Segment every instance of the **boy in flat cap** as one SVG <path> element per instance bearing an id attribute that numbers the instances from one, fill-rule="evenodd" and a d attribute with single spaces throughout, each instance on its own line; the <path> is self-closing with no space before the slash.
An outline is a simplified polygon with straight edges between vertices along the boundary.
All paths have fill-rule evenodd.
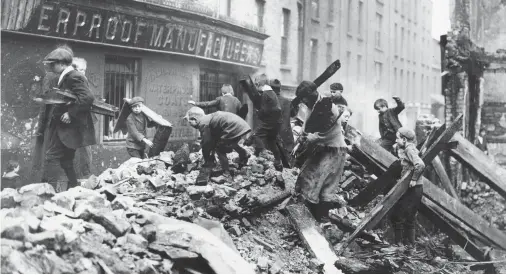
<path id="1" fill-rule="evenodd" d="M 77 148 L 96 144 L 95 133 L 91 112 L 90 111 L 94 98 L 89 88 L 87 79 L 82 73 L 78 72 L 72 67 L 73 55 L 72 51 L 67 47 L 60 47 L 50 53 L 45 57 L 43 62 L 47 65 L 48 70 L 59 75 L 57 85 L 59 89 L 68 91 L 77 97 L 77 101 L 66 104 L 51 105 L 47 116 L 49 129 L 46 136 L 49 140 L 47 146 L 45 157 L 45 174 L 48 182 L 57 188 L 59 165 L 64 170 L 69 182 L 68 187 L 71 188 L 78 185 L 77 177 L 73 162 L 75 154 Z"/>
<path id="2" fill-rule="evenodd" d="M 296 182 L 296 191 L 300 193 L 306 204 L 314 216 L 318 221 L 322 221 L 328 217 L 328 211 L 335 206 L 337 189 L 340 183 L 340 179 L 344 170 L 344 166 L 346 159 L 346 153 L 352 148 L 345 143 L 342 125 L 343 113 L 350 114 L 346 106 L 332 104 L 332 99 L 328 97 L 324 97 L 318 93 L 316 85 L 312 82 L 308 81 L 304 81 L 297 87 L 296 94 L 296 101 L 304 103 L 309 109 L 310 113 L 303 127 L 303 133 L 300 139 L 301 144 L 305 149 L 306 154 L 304 158 L 298 160 L 298 165 L 302 168 Z"/>
<path id="3" fill-rule="evenodd" d="M 218 110 L 232 113 L 238 115 L 240 110 L 242 106 L 240 101 L 234 96 L 234 92 L 233 87 L 229 84 L 223 84 L 221 91 L 222 95 L 214 100 L 205 102 L 197 102 L 190 100 L 188 103 L 201 108 L 210 107 L 218 107 Z"/>
<path id="4" fill-rule="evenodd" d="M 239 169 L 246 165 L 250 155 L 239 143 L 251 130 L 248 124 L 240 117 L 232 113 L 219 111 L 206 115 L 202 109 L 198 107 L 192 107 L 187 113 L 185 117 L 192 127 L 199 130 L 202 140 L 202 152 L 206 167 L 210 167 L 214 165 L 214 154 L 211 152 L 215 151 L 222 167 L 224 176 L 230 179 L 229 165 L 227 155 L 234 150 L 239 154 Z"/>
<path id="5" fill-rule="evenodd" d="M 342 84 L 340 83 L 334 83 L 330 85 L 330 92 L 333 104 L 340 105 L 348 106 L 348 104 L 346 100 L 342 95 L 343 89 L 344 91 Z"/>
<path id="6" fill-rule="evenodd" d="M 415 131 L 402 127 L 396 132 L 396 146 L 398 149 L 398 155 L 401 162 L 402 170 L 401 176 L 413 170 L 410 183 L 409 188 L 403 196 L 393 208 L 391 215 L 391 220 L 393 224 L 395 232 L 395 243 L 400 245 L 403 241 L 403 233 L 408 245 L 412 248 L 415 241 L 415 226 L 416 218 L 423 193 L 423 186 L 422 175 L 425 168 L 425 164 L 419 156 L 419 152 L 416 147 L 415 140 Z"/>
<path id="7" fill-rule="evenodd" d="M 392 147 L 396 142 L 396 133 L 402 126 L 398 116 L 405 108 L 404 104 L 399 97 L 393 97 L 397 104 L 396 108 L 388 108 L 388 102 L 384 99 L 379 99 L 374 102 L 374 109 L 378 111 L 379 125 L 379 130 L 381 138 L 380 143 L 383 148 L 394 154 L 393 147 Z"/>
<path id="8" fill-rule="evenodd" d="M 128 102 L 132 112 L 126 119 L 126 124 L 128 135 L 126 141 L 127 151 L 131 157 L 134 157 L 144 159 L 145 157 L 145 149 L 147 145 L 150 149 L 153 145 L 153 142 L 146 138 L 146 130 L 148 127 L 152 127 L 156 125 L 156 123 L 147 119 L 147 118 L 141 111 L 141 107 L 145 100 L 141 97 L 134 97 Z"/>

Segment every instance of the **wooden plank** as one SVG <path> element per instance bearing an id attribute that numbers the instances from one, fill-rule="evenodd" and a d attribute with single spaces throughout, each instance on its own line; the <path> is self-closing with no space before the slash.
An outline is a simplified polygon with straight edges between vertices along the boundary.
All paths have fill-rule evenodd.
<path id="1" fill-rule="evenodd" d="M 433 129 L 429 135 L 426 139 L 419 151 L 423 154 L 428 148 L 428 146 L 434 142 L 436 137 L 441 135 L 444 131 L 446 129 L 446 125 L 444 123 L 443 125 L 437 128 L 438 129 Z"/>
<path id="2" fill-rule="evenodd" d="M 432 221 L 437 227 L 443 231 L 454 241 L 473 257 L 479 261 L 484 261 L 488 259 L 485 256 L 485 251 L 481 249 L 478 245 L 471 241 L 456 228 L 452 225 L 448 223 L 448 221 L 444 219 L 440 212 L 431 201 L 424 197 L 422 200 L 422 204 L 420 210 L 421 213 Z"/>
<path id="3" fill-rule="evenodd" d="M 315 220 L 305 205 L 301 204 L 294 204 L 286 207 L 287 212 L 290 219 L 303 242 L 312 255 L 314 257 L 324 263 L 324 272 L 327 274 L 341 273 L 334 265 L 338 258 L 334 252 L 332 247 L 325 238 Z"/>
<path id="4" fill-rule="evenodd" d="M 15 29 L 18 30 L 22 28 L 23 28 L 25 11 L 27 0 L 17 0 L 19 1 L 18 8 L 18 16 L 15 25 Z"/>
<path id="5" fill-rule="evenodd" d="M 452 140 L 458 142 L 457 148 L 450 150 L 450 154 L 467 167 L 470 168 L 480 176 L 488 185 L 506 199 L 506 170 L 501 167 L 470 142 L 459 134 L 455 134 Z"/>
<path id="6" fill-rule="evenodd" d="M 91 112 L 93 112 L 99 114 L 111 116 L 114 116 L 119 110 L 116 106 L 109 104 L 106 103 L 100 100 L 94 100 L 92 105 L 91 108 Z M 60 89 L 55 89 L 56 94 L 62 96 L 66 99 L 77 100 L 77 97 L 73 94 L 71 92 L 59 90 Z M 51 97 L 52 95 L 51 94 L 47 94 L 47 96 Z"/>
<path id="7" fill-rule="evenodd" d="M 121 130 L 124 135 L 127 133 L 126 122 L 127 117 L 131 114 L 131 109 L 128 104 L 127 102 L 124 102 L 122 106 L 113 131 L 115 133 Z"/>
<path id="8" fill-rule="evenodd" d="M 127 133 L 126 125 L 126 121 L 127 117 L 131 114 L 131 109 L 129 103 L 131 99 L 127 98 L 124 98 L 124 104 L 123 104 L 114 128 L 113 132 L 115 133 L 120 130 L 121 130 L 123 134 Z M 153 121 L 159 125 L 166 127 L 172 127 L 172 125 L 169 121 L 165 120 L 162 116 L 153 111 L 148 107 L 142 103 L 141 110 L 146 117 L 152 121 Z"/>
<path id="9" fill-rule="evenodd" d="M 442 187 L 446 190 L 448 194 L 455 198 L 459 198 L 459 197 L 448 175 L 445 170 L 443 165 L 439 157 L 438 156 L 433 159 L 431 163 L 438 178 L 441 183 Z"/>
<path id="10" fill-rule="evenodd" d="M 490 224 L 459 201 L 449 195 L 433 184 L 429 183 L 424 183 L 424 197 L 441 207 L 451 214 L 454 218 L 459 220 L 471 228 L 475 230 L 477 234 L 481 235 L 484 239 L 488 240 L 488 244 L 506 250 L 506 234 L 502 231 L 494 227 L 490 226 Z"/>
<path id="11" fill-rule="evenodd" d="M 401 179 L 396 184 L 394 187 L 372 211 L 365 217 L 357 228 L 344 243 L 341 252 L 362 230 L 369 230 L 373 229 L 404 194 L 409 187 L 412 171 L 403 175 Z M 445 143 L 449 141 L 455 133 L 455 132 L 459 130 L 462 124 L 462 115 L 460 115 L 451 126 L 446 129 L 436 140 L 435 143 L 431 144 L 426 152 L 422 157 L 423 162 L 430 162 L 438 154 L 437 145 L 441 143 Z"/>

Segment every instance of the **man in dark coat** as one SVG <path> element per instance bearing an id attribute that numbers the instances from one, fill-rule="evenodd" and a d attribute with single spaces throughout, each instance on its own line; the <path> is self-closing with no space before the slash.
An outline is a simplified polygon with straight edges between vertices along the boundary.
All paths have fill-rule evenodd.
<path id="1" fill-rule="evenodd" d="M 291 106 L 291 100 L 285 97 L 281 96 L 280 91 L 281 87 L 281 83 L 277 78 L 271 81 L 270 85 L 277 96 L 279 102 L 281 107 L 282 118 L 282 122 L 280 131 L 280 135 L 286 150 L 291 153 L 294 145 L 294 139 L 292 130 L 291 125 L 291 118 L 290 114 Z"/>
<path id="2" fill-rule="evenodd" d="M 210 107 L 218 107 L 219 111 L 229 112 L 238 115 L 241 108 L 241 102 L 234 95 L 233 87 L 229 84 L 224 84 L 221 89 L 222 95 L 214 100 L 205 102 L 201 102 L 189 101 L 188 103 L 201 108 Z"/>
<path id="3" fill-rule="evenodd" d="M 219 111 L 206 115 L 202 109 L 198 107 L 192 107 L 187 113 L 185 117 L 191 126 L 199 130 L 202 141 L 202 152 L 205 162 L 205 166 L 209 167 L 214 164 L 214 157 L 213 150 L 217 153 L 220 164 L 226 177 L 230 177 L 228 159 L 226 154 L 235 150 L 239 155 L 239 167 L 246 165 L 250 155 L 248 154 L 246 150 L 239 145 L 239 141 L 245 137 L 251 130 L 247 122 L 238 116 L 232 113 Z"/>
<path id="4" fill-rule="evenodd" d="M 281 171 L 284 169 L 281 160 L 281 154 L 276 142 L 282 123 L 282 113 L 280 104 L 277 96 L 269 85 L 263 85 L 261 88 L 262 91 L 260 108 L 258 111 L 258 125 L 253 135 L 255 143 L 255 155 L 258 156 L 266 147 L 274 154 L 274 166 L 276 170 Z"/>
<path id="5" fill-rule="evenodd" d="M 88 86 L 87 80 L 83 74 L 75 71 L 72 65 L 73 54 L 68 50 L 64 48 L 57 48 L 44 58 L 44 63 L 47 64 L 49 70 L 59 75 L 57 86 L 62 90 L 67 90 L 77 97 L 77 101 L 67 104 L 62 104 L 50 106 L 47 119 L 48 134 L 45 138 L 49 138 L 45 158 L 45 168 L 48 182 L 57 188 L 58 175 L 59 165 L 64 170 L 69 182 L 68 187 L 71 188 L 78 185 L 77 177 L 73 162 L 76 149 L 82 147 L 96 144 L 95 131 L 90 110 L 93 102 L 94 98 Z"/>

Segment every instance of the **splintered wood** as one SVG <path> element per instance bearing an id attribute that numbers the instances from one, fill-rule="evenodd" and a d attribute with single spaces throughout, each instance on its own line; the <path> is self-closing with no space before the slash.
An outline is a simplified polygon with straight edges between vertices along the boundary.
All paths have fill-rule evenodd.
<path id="1" fill-rule="evenodd" d="M 334 265 L 338 258 L 337 257 L 332 248 L 323 235 L 315 220 L 307 208 L 307 207 L 301 204 L 296 204 L 285 207 L 287 211 L 290 219 L 304 243 L 314 257 L 324 263 L 324 272 L 327 274 L 341 273 Z"/>

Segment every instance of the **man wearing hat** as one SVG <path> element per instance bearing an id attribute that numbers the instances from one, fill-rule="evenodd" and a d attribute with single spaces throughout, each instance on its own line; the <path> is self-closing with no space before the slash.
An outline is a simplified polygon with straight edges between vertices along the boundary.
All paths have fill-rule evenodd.
<path id="1" fill-rule="evenodd" d="M 280 135 L 286 150 L 291 153 L 294 145 L 294 139 L 292 130 L 291 125 L 291 119 L 290 112 L 291 100 L 285 97 L 281 96 L 280 92 L 281 86 L 279 79 L 275 79 L 270 82 L 270 85 L 275 93 L 277 97 L 281 107 L 282 118 L 282 122 L 280 131 Z"/>
<path id="2" fill-rule="evenodd" d="M 187 112 L 185 118 L 193 128 L 198 129 L 200 133 L 202 141 L 202 152 L 206 167 L 210 167 L 214 165 L 214 156 L 213 151 L 216 151 L 223 173 L 226 178 L 230 179 L 229 165 L 227 155 L 234 150 L 239 154 L 239 169 L 246 165 L 250 156 L 249 154 L 239 143 L 251 130 L 248 124 L 240 117 L 232 113 L 219 111 L 206 115 L 202 109 L 198 107 L 192 107 Z"/>
<path id="3" fill-rule="evenodd" d="M 281 154 L 276 142 L 282 123 L 282 113 L 279 101 L 271 86 L 267 85 L 263 85 L 261 88 L 261 99 L 260 108 L 257 113 L 259 121 L 258 125 L 253 135 L 253 137 L 255 144 L 255 155 L 259 156 L 266 146 L 274 155 L 274 168 L 278 171 L 283 171 L 283 166 L 281 160 Z"/>
<path id="4" fill-rule="evenodd" d="M 348 106 L 348 104 L 346 100 L 342 95 L 343 89 L 343 87 L 341 83 L 334 83 L 330 85 L 330 92 L 333 104 L 340 105 Z"/>
<path id="5" fill-rule="evenodd" d="M 134 97 L 128 102 L 132 112 L 126 119 L 126 125 L 128 134 L 126 142 L 127 151 L 131 157 L 141 158 L 142 160 L 145 156 L 144 152 L 146 147 L 147 146 L 151 148 L 153 146 L 153 142 L 146 138 L 146 131 L 147 127 L 152 127 L 156 125 L 156 123 L 148 120 L 146 116 L 141 112 L 141 107 L 145 100 L 141 97 Z"/>
<path id="6" fill-rule="evenodd" d="M 405 127 L 400 127 L 396 134 L 396 146 L 398 150 L 398 155 L 401 162 L 402 169 L 401 176 L 413 171 L 409 187 L 410 187 L 393 208 L 391 216 L 391 220 L 393 224 L 396 244 L 402 244 L 404 236 L 411 250 L 415 242 L 415 229 L 416 217 L 423 193 L 423 182 L 422 177 L 425 167 L 423 160 L 419 156 L 419 152 L 416 147 L 415 132 Z"/>
<path id="7" fill-rule="evenodd" d="M 67 90 L 78 98 L 76 101 L 66 104 L 51 105 L 48 114 L 48 129 L 47 134 L 48 142 L 45 157 L 45 174 L 49 183 L 57 188 L 58 174 L 61 165 L 69 181 L 68 187 L 71 188 L 78 185 L 77 177 L 73 162 L 75 154 L 77 148 L 96 144 L 95 131 L 90 110 L 93 102 L 94 98 L 88 86 L 88 82 L 83 74 L 76 71 L 72 68 L 73 54 L 69 47 L 59 47 L 44 57 L 44 63 L 49 71 L 58 75 L 57 87 L 62 90 Z"/>
<path id="8" fill-rule="evenodd" d="M 317 92 L 317 87 L 313 82 L 307 81 L 303 81 L 297 88 L 295 102 L 300 102 L 306 105 L 310 112 L 304 125 L 302 135 L 299 139 L 295 151 L 297 159 L 296 164 L 301 170 L 296 182 L 296 190 L 301 196 L 312 213 L 318 221 L 322 221 L 328 217 L 328 212 L 331 208 L 335 207 L 336 199 L 335 195 L 340 183 L 340 179 L 343 173 L 346 159 L 346 154 L 349 148 L 345 142 L 342 127 L 341 115 L 344 111 L 344 108 L 333 104 L 331 98 L 322 96 Z"/>

